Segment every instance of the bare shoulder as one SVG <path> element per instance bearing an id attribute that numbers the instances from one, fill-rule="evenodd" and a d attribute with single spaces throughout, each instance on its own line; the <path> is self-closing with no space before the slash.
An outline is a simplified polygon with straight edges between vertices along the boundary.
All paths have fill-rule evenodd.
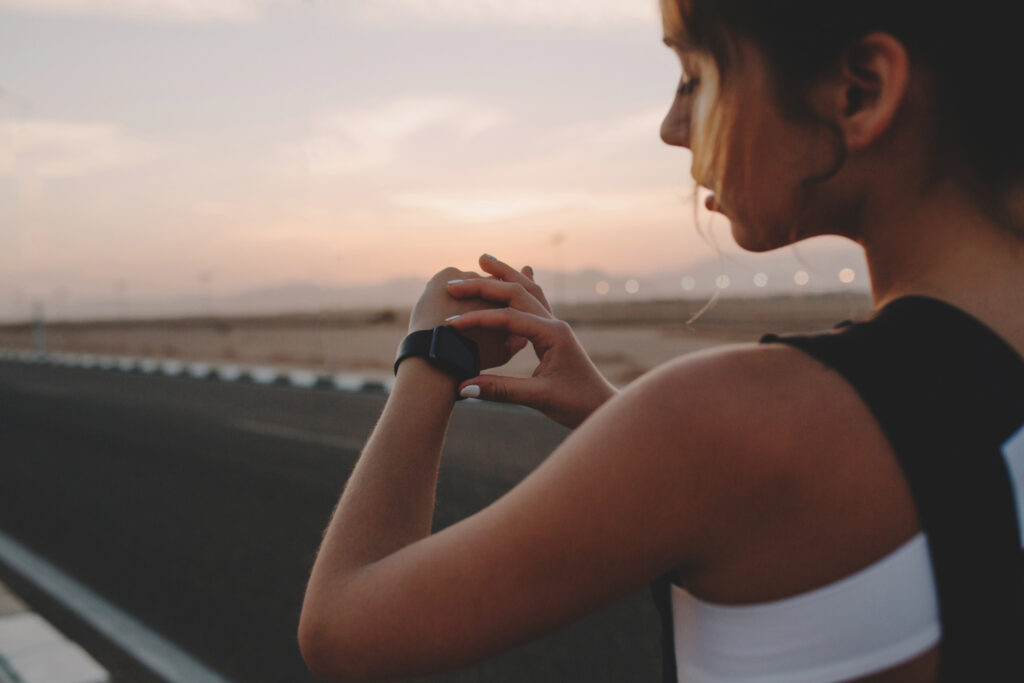
<path id="1" fill-rule="evenodd" d="M 678 359 L 651 372 L 623 394 L 622 399 L 668 413 L 662 423 L 667 441 L 690 445 L 677 455 L 690 459 L 685 471 L 701 477 L 707 536 L 702 539 L 703 566 L 717 570 L 693 576 L 708 597 L 731 601 L 771 599 L 828 582 L 866 565 L 898 546 L 917 531 L 918 523 L 912 500 L 893 452 L 866 405 L 842 376 L 808 355 L 789 346 L 748 344 L 724 347 Z M 744 575 L 741 581 L 731 584 L 727 577 Z M 805 570 L 793 569 L 805 560 Z"/>
<path id="2" fill-rule="evenodd" d="M 762 454 L 776 445 L 789 453 L 795 442 L 804 443 L 815 433 L 842 428 L 863 405 L 855 393 L 842 377 L 812 357 L 785 345 L 740 344 L 726 346 L 688 355 L 661 366 L 639 380 L 623 394 L 624 399 L 648 406 L 664 406 L 679 417 L 675 424 L 686 431 L 687 439 L 708 440 L 737 454 L 752 451 Z"/>

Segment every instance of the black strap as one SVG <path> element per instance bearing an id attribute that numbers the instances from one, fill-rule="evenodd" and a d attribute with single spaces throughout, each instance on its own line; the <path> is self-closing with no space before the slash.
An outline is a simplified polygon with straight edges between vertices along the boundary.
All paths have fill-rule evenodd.
<path id="1" fill-rule="evenodd" d="M 661 630 L 662 678 L 663 683 L 677 683 L 677 672 L 675 655 L 673 619 L 671 604 L 671 588 L 674 572 L 670 572 L 653 582 L 650 587 L 653 600 L 658 613 Z"/>
<path id="2" fill-rule="evenodd" d="M 928 536 L 937 587 L 943 635 L 940 650 L 940 669 L 942 681 L 1021 680 L 1018 648 L 1024 644 L 1024 568 L 1013 488 L 1000 447 L 1024 424 L 1024 361 L 1009 345 L 974 318 L 938 300 L 912 296 L 891 303 L 868 323 L 848 326 L 836 333 L 807 337 L 766 337 L 763 341 L 785 343 L 805 351 L 843 375 L 870 408 L 898 457 Z"/>

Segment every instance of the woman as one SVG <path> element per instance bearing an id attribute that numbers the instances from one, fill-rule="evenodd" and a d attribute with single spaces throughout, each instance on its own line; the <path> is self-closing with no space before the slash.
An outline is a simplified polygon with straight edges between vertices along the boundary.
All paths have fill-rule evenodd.
<path id="1" fill-rule="evenodd" d="M 307 589 L 299 640 L 310 669 L 328 680 L 390 678 L 457 667 L 535 637 L 653 581 L 667 628 L 666 678 L 683 681 L 837 681 L 1020 680 L 1007 653 L 1021 638 L 1020 539 L 1012 479 L 1024 421 L 1024 148 L 1003 71 L 1013 57 L 1009 8 L 982 0 L 963 13 L 944 13 L 941 3 L 726 0 L 662 0 L 666 42 L 682 61 L 683 79 L 660 132 L 667 143 L 692 149 L 694 178 L 714 192 L 707 205 L 729 218 L 736 241 L 747 250 L 765 251 L 819 234 L 843 235 L 864 246 L 877 314 L 870 322 L 813 338 L 777 338 L 688 356 L 654 370 L 617 395 L 591 364 L 566 325 L 554 319 L 532 278 L 486 255 L 479 264 L 489 277 L 447 268 L 432 279 L 412 313 L 411 332 L 447 325 L 478 340 L 483 367 L 500 364 L 529 340 L 541 361 L 532 379 L 456 378 L 415 354 L 399 362 L 394 390 L 330 522 Z M 489 508 L 432 536 L 430 526 L 439 455 L 456 392 L 489 400 L 522 402 L 576 429 L 537 471 Z"/>

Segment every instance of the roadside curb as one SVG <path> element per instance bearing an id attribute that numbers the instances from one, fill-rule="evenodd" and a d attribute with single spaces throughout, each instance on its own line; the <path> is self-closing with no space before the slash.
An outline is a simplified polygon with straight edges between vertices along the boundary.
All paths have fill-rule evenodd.
<path id="1" fill-rule="evenodd" d="M 227 363 L 147 357 L 68 353 L 56 352 L 51 353 L 0 348 L 0 361 L 13 362 L 127 373 L 136 373 L 174 377 L 292 387 L 365 393 L 390 393 L 394 383 L 394 377 L 372 377 L 357 373 L 338 372 L 334 373 L 298 368 L 285 368 L 274 366 Z"/>
<path id="2" fill-rule="evenodd" d="M 110 683 L 110 674 L 81 647 L 67 638 L 51 624 L 29 608 L 1 582 L 0 585 L 0 683 Z"/>

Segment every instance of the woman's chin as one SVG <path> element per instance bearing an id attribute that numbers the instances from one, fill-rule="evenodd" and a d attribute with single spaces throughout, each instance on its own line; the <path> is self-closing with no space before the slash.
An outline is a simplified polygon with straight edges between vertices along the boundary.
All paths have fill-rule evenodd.
<path id="1" fill-rule="evenodd" d="M 791 244 L 790 236 L 783 234 L 785 231 L 778 231 L 758 229 L 753 229 L 749 226 L 737 220 L 731 220 L 731 227 L 734 240 L 740 247 L 746 251 L 757 253 L 767 252 Z"/>

